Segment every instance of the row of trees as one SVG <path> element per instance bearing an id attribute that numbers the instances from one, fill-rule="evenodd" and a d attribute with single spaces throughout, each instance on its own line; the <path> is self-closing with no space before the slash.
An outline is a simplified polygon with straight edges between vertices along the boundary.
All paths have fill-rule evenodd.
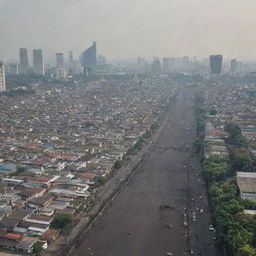
<path id="1" fill-rule="evenodd" d="M 248 215 L 243 212 L 244 208 L 256 209 L 256 203 L 248 200 L 244 200 L 240 199 L 237 185 L 234 178 L 226 182 L 227 177 L 229 177 L 229 170 L 230 166 L 227 159 L 223 159 L 217 155 L 212 155 L 203 162 L 203 174 L 207 183 L 208 189 L 208 193 L 211 203 L 212 210 L 216 228 L 215 236 L 216 236 L 216 243 L 226 251 L 227 255 L 242 256 L 251 256 L 256 255 L 256 217 L 252 215 Z"/>
<path id="2" fill-rule="evenodd" d="M 202 162 L 202 172 L 207 185 L 208 194 L 211 204 L 213 216 L 216 228 L 215 234 L 216 238 L 216 242 L 219 247 L 226 251 L 226 255 L 233 256 L 256 256 L 256 216 L 246 214 L 242 211 L 245 209 L 256 209 L 256 203 L 249 200 L 242 200 L 239 196 L 238 186 L 234 177 L 237 171 L 253 171 L 255 168 L 255 160 L 248 147 L 246 140 L 242 135 L 240 128 L 235 124 L 227 124 L 224 129 L 230 136 L 226 139 L 226 143 L 229 153 L 229 158 L 224 158 L 217 155 L 211 155 L 208 159 L 204 159 L 203 155 L 204 145 L 204 121 L 208 114 L 203 106 L 201 98 L 197 98 L 197 102 L 195 107 L 195 111 L 197 123 L 197 140 L 195 144 L 195 148 Z M 209 115 L 215 115 L 217 112 L 210 111 Z"/>

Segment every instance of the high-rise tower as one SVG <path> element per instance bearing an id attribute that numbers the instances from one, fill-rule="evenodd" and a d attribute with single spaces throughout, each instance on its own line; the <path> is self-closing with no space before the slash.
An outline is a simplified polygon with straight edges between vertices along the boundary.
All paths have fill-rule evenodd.
<path id="1" fill-rule="evenodd" d="M 210 60 L 210 75 L 220 75 L 222 74 L 222 70 L 223 56 L 221 55 L 210 55 L 209 62 Z"/>
<path id="2" fill-rule="evenodd" d="M 19 73 L 22 74 L 27 74 L 28 72 L 28 52 L 26 48 L 20 48 L 19 69 Z"/>
<path id="3" fill-rule="evenodd" d="M 0 91 L 4 91 L 6 90 L 5 79 L 5 68 L 3 62 L 0 62 Z"/>
<path id="4" fill-rule="evenodd" d="M 42 49 L 34 49 L 33 52 L 33 69 L 34 73 L 40 75 L 44 75 L 44 66 L 42 53 Z"/>
<path id="5" fill-rule="evenodd" d="M 62 53 L 56 53 L 56 67 L 59 68 L 63 68 L 64 66 L 64 54 Z"/>
<path id="6" fill-rule="evenodd" d="M 82 65 L 84 69 L 84 73 L 87 74 L 87 73 L 92 71 L 95 67 L 97 63 L 97 54 L 96 41 L 94 41 L 92 46 L 87 49 L 82 53 L 81 60 L 81 65 Z"/>

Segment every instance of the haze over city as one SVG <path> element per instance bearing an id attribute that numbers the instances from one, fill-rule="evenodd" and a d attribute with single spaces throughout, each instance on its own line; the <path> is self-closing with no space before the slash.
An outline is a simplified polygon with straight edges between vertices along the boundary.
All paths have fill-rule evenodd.
<path id="1" fill-rule="evenodd" d="M 0 0 L 0 25 L 1 37 L 0 60 L 12 59 L 16 61 L 19 47 L 30 48 L 43 48 L 46 58 L 53 59 L 55 52 L 66 52 L 72 49 L 76 56 L 94 40 L 98 42 L 100 52 L 112 59 L 124 59 L 139 56 L 151 57 L 156 56 L 189 56 L 206 57 L 210 54 L 222 54 L 227 58 L 236 57 L 242 59 L 256 59 L 256 52 L 254 47 L 256 43 L 255 17 L 256 1 L 250 0 L 165 0 L 158 1 L 146 0 L 48 0 L 41 1 L 36 0 Z"/>
<path id="2" fill-rule="evenodd" d="M 0 256 L 177 256 L 256 256 L 256 9 L 256 0 L 39 0 L 0 0 L 0 244 Z"/>

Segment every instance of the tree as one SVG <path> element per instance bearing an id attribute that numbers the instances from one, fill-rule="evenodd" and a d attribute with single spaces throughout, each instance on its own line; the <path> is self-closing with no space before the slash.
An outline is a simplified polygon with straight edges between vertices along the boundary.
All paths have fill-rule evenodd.
<path id="1" fill-rule="evenodd" d="M 21 173 L 25 171 L 26 171 L 26 167 L 22 166 L 17 166 L 16 171 L 17 174 Z"/>
<path id="2" fill-rule="evenodd" d="M 239 248 L 238 247 L 237 253 L 236 251 L 235 256 L 255 256 L 256 254 L 256 252 L 254 248 L 247 244 L 243 246 Z"/>
<path id="3" fill-rule="evenodd" d="M 216 109 L 212 109 L 209 111 L 209 115 L 216 115 L 217 114 L 217 110 Z"/>
<path id="4" fill-rule="evenodd" d="M 114 165 L 114 169 L 118 170 L 119 169 L 121 168 L 123 164 L 123 160 L 117 160 Z"/>
<path id="5" fill-rule="evenodd" d="M 36 242 L 33 246 L 33 254 L 38 255 L 39 255 L 39 254 L 43 249 L 42 243 L 38 241 L 39 242 Z"/>
<path id="6" fill-rule="evenodd" d="M 107 180 L 107 178 L 102 176 L 97 176 L 93 178 L 93 182 L 94 182 L 93 188 L 96 188 L 101 186 L 105 184 Z"/>
<path id="7" fill-rule="evenodd" d="M 227 165 L 218 155 L 212 155 L 207 159 L 205 161 L 203 167 L 203 173 L 207 181 L 210 182 L 220 180 L 221 177 L 226 173 Z"/>
<path id="8" fill-rule="evenodd" d="M 255 162 L 251 154 L 247 148 L 243 147 L 239 147 L 237 148 L 231 148 L 230 151 L 230 157 L 231 165 L 234 171 L 235 170 L 246 171 L 250 171 L 253 167 L 255 163 Z"/>
<path id="9" fill-rule="evenodd" d="M 73 223 L 74 218 L 73 215 L 69 214 L 61 214 L 59 215 L 53 220 L 52 227 L 59 229 L 62 229 Z"/>
<path id="10" fill-rule="evenodd" d="M 224 128 L 224 129 L 229 135 L 228 142 L 233 145 L 237 146 L 241 146 L 246 145 L 246 141 L 244 137 L 242 135 L 241 130 L 237 124 L 232 123 L 228 123 Z"/>
<path id="11" fill-rule="evenodd" d="M 228 231 L 226 237 L 225 235 L 225 239 L 226 241 L 233 250 L 234 252 L 238 250 L 240 248 L 248 244 L 252 240 L 253 234 L 242 227 L 237 223 L 234 224 L 232 228 Z"/>

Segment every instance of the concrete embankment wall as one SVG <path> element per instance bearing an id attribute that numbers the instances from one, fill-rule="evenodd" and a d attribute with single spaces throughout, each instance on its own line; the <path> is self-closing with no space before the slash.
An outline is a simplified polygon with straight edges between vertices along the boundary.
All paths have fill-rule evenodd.
<path id="1" fill-rule="evenodd" d="M 93 206 L 88 212 L 80 214 L 80 219 L 76 226 L 72 229 L 71 233 L 67 236 L 67 243 L 70 248 L 80 240 L 81 236 L 85 235 L 86 231 L 90 228 L 90 224 L 94 222 L 101 211 L 109 204 L 116 194 L 121 190 L 123 186 L 130 177 L 135 173 L 143 158 L 144 153 L 148 145 L 130 160 L 127 164 L 117 171 L 117 173 L 100 189 L 95 197 Z"/>

